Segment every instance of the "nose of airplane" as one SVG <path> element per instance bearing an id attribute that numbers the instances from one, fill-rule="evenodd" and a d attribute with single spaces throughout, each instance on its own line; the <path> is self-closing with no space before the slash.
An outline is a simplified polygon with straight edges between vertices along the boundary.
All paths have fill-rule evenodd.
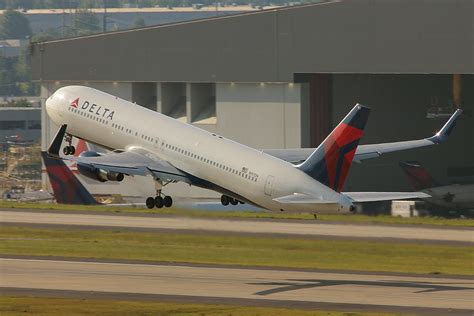
<path id="1" fill-rule="evenodd" d="M 46 112 L 51 119 L 56 122 L 62 117 L 62 114 L 60 110 L 61 97 L 62 93 L 58 93 L 57 91 L 47 99 L 45 103 Z"/>
<path id="2" fill-rule="evenodd" d="M 54 94 L 47 98 L 47 99 L 45 103 L 45 107 L 48 114 L 49 115 L 51 115 L 51 113 L 53 109 L 53 100 Z"/>

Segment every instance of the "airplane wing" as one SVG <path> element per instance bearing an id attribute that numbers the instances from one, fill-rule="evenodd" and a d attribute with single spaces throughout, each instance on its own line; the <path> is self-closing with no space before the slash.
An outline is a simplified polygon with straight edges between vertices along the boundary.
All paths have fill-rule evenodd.
<path id="1" fill-rule="evenodd" d="M 143 176 L 151 174 L 155 177 L 165 181 L 179 181 L 187 183 L 191 183 L 191 180 L 188 175 L 167 162 L 159 158 L 155 155 L 141 148 L 134 148 L 127 151 L 121 152 L 115 152 L 93 157 L 81 156 L 70 159 L 77 161 L 75 163 L 91 166 L 95 168 L 118 173 L 122 173 L 126 175 L 138 175 Z"/>
<path id="2" fill-rule="evenodd" d="M 356 151 L 354 158 L 354 162 L 360 162 L 363 160 L 378 157 L 385 153 L 405 150 L 439 144 L 447 140 L 462 112 L 462 109 L 457 109 L 441 129 L 436 134 L 431 137 L 423 139 L 397 142 L 362 145 L 359 145 Z M 264 153 L 268 154 L 291 163 L 300 163 L 306 160 L 315 149 L 316 148 L 303 148 L 299 149 L 271 149 L 263 150 Z"/>
<path id="3" fill-rule="evenodd" d="M 425 193 L 421 192 L 341 192 L 348 197 L 354 202 L 364 202 L 387 201 L 392 200 L 413 199 L 419 199 L 430 198 L 431 196 Z"/>

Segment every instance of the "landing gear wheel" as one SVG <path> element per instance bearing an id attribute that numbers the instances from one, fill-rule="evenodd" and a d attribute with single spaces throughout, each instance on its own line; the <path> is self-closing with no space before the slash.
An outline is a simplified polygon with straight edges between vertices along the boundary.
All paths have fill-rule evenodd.
<path id="1" fill-rule="evenodd" d="M 73 146 L 65 146 L 63 149 L 63 153 L 66 155 L 74 155 L 75 151 L 75 147 Z"/>
<path id="2" fill-rule="evenodd" d="M 229 197 L 225 196 L 227 195 L 222 195 L 221 197 L 221 201 L 222 205 L 227 206 L 229 203 Z"/>
<path id="3" fill-rule="evenodd" d="M 230 202 L 232 205 L 236 205 L 240 202 L 237 200 L 232 198 Z"/>
<path id="4" fill-rule="evenodd" d="M 317 214 L 313 214 L 315 220 L 319 219 L 318 218 L 318 215 Z"/>
<path id="5" fill-rule="evenodd" d="M 173 202 L 172 198 L 169 196 L 165 196 L 163 199 L 163 205 L 166 207 L 171 207 Z"/>
<path id="6" fill-rule="evenodd" d="M 163 198 L 160 196 L 158 196 L 154 199 L 155 205 L 158 208 L 162 208 L 164 204 L 163 202 Z"/>
<path id="7" fill-rule="evenodd" d="M 150 209 L 154 208 L 155 204 L 155 199 L 152 197 L 148 197 L 146 200 L 146 205 L 148 209 Z"/>

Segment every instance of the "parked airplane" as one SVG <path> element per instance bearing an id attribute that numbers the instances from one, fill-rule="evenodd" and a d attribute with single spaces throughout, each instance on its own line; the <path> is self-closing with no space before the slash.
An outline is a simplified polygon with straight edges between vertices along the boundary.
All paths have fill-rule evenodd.
<path id="1" fill-rule="evenodd" d="M 68 86 L 57 90 L 46 102 L 47 113 L 60 127 L 47 153 L 58 159 L 63 137 L 68 144 L 63 149 L 65 156 L 75 151 L 70 141 L 74 136 L 113 150 L 109 155 L 89 151 L 82 153 L 79 157 L 63 158 L 75 160 L 80 173 L 100 181 L 122 181 L 124 176 L 151 175 L 155 180 L 157 196 L 146 198 L 147 208 L 172 206 L 172 197 L 162 195 L 161 190 L 163 186 L 179 181 L 217 191 L 223 194 L 221 200 L 223 204 L 245 202 L 270 210 L 314 212 L 348 212 L 354 209 L 353 203 L 358 202 L 429 197 L 423 192 L 341 192 L 353 158 L 361 160 L 378 156 L 382 153 L 438 144 L 447 139 L 461 110 L 457 110 L 437 134 L 426 139 L 403 142 L 358 146 L 370 109 L 358 103 L 321 144 L 300 165 L 294 165 L 284 160 L 190 125 L 92 88 L 80 86 Z M 305 152 L 290 150 L 290 154 L 304 156 Z M 278 151 L 277 155 L 284 156 L 285 151 Z"/>
<path id="2" fill-rule="evenodd" d="M 62 204 L 100 205 L 95 199 L 76 177 L 68 166 L 62 160 L 49 157 L 46 152 L 41 152 L 42 156 L 55 198 L 57 203 Z"/>
<path id="3" fill-rule="evenodd" d="M 431 196 L 423 199 L 429 204 L 449 210 L 465 210 L 470 209 L 474 210 L 474 184 L 443 184 L 435 181 L 424 167 L 419 162 L 404 162 L 399 165 L 404 171 L 412 187 L 416 190 L 429 194 Z"/>

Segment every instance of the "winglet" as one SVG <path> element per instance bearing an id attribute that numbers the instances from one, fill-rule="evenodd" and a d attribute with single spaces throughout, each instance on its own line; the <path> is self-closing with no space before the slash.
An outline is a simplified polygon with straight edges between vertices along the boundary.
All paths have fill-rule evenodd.
<path id="1" fill-rule="evenodd" d="M 66 132 L 67 124 L 66 124 L 61 125 L 61 126 L 47 151 L 48 155 L 55 158 L 59 158 L 59 151 L 61 147 L 62 142 Z"/>
<path id="2" fill-rule="evenodd" d="M 447 140 L 455 126 L 459 116 L 461 115 L 463 111 L 461 109 L 457 109 L 452 115 L 442 128 L 433 136 L 427 139 L 435 144 L 439 144 Z"/>

